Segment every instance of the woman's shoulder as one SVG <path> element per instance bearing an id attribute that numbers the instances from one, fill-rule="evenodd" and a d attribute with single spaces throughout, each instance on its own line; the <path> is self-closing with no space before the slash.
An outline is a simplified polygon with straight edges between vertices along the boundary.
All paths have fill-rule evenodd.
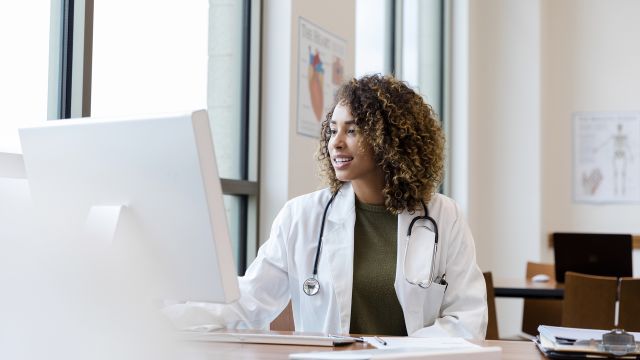
<path id="1" fill-rule="evenodd" d="M 301 210 L 308 211 L 312 211 L 315 209 L 324 209 L 324 207 L 330 199 L 332 194 L 329 188 L 325 188 L 316 191 L 298 196 L 291 199 L 284 205 L 292 211 L 296 212 Z"/>
<path id="2" fill-rule="evenodd" d="M 456 218 L 461 215 L 461 209 L 458 203 L 453 199 L 445 195 L 438 193 L 432 195 L 429 205 L 429 211 L 440 214 L 440 217 L 444 216 Z"/>

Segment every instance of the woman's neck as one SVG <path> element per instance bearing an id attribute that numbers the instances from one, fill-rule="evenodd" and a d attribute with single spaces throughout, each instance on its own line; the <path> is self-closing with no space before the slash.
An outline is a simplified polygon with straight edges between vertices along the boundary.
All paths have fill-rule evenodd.
<path id="1" fill-rule="evenodd" d="M 359 201 L 366 204 L 377 205 L 385 205 L 384 196 L 382 192 L 384 185 L 384 180 L 374 182 L 370 181 L 360 180 L 353 180 L 352 185 L 354 192 Z"/>

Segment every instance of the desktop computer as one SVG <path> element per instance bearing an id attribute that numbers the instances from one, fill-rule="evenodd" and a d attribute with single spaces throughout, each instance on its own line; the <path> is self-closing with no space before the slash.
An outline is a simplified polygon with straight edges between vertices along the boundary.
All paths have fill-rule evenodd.
<path id="1" fill-rule="evenodd" d="M 153 116 L 122 119 L 77 119 L 50 121 L 42 126 L 20 129 L 26 174 L 37 217 L 45 223 L 46 233 L 51 240 L 82 248 L 128 267 L 130 277 L 142 272 L 149 297 L 156 300 L 232 302 L 239 298 L 238 283 L 207 111 L 197 111 L 189 114 L 170 116 Z"/>

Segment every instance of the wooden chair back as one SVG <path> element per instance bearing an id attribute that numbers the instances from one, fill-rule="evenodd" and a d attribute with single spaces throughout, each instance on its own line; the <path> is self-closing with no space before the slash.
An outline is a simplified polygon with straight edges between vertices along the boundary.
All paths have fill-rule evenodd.
<path id="1" fill-rule="evenodd" d="M 562 326 L 579 328 L 602 329 L 613 329 L 615 318 L 615 307 L 618 282 L 616 277 L 606 277 L 567 272 L 565 276 L 565 284 L 564 297 L 562 311 Z"/>
<path id="2" fill-rule="evenodd" d="M 620 281 L 620 293 L 619 316 L 619 328 L 625 329 L 627 331 L 631 331 L 640 332 L 640 278 L 622 278 Z"/>
<path id="3" fill-rule="evenodd" d="M 486 285 L 487 294 L 488 316 L 488 322 L 486 334 L 486 340 L 498 340 L 499 338 L 496 309 L 495 302 L 495 293 L 492 278 L 491 272 L 485 272 L 483 273 Z"/>
<path id="4" fill-rule="evenodd" d="M 276 331 L 295 331 L 295 327 L 293 317 L 292 306 L 290 301 L 287 306 L 275 320 L 270 323 L 270 329 Z"/>
<path id="5" fill-rule="evenodd" d="M 522 332 L 534 336 L 538 334 L 537 330 L 539 325 L 543 325 L 560 326 L 562 321 L 562 299 L 529 299 L 525 298 L 523 305 Z M 553 264 L 527 262 L 526 269 L 526 277 L 529 281 L 534 275 L 541 274 L 547 275 L 551 280 L 555 280 L 555 268 Z"/>

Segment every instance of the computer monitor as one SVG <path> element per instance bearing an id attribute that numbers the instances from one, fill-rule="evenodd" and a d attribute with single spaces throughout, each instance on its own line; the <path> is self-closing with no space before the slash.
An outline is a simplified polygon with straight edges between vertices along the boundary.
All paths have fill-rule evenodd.
<path id="1" fill-rule="evenodd" d="M 632 238 L 630 234 L 574 233 L 553 233 L 553 241 L 555 261 L 556 281 L 564 284 L 565 272 L 570 271 L 591 275 L 625 277 L 632 277 Z"/>
<path id="2" fill-rule="evenodd" d="M 188 300 L 229 303 L 239 298 L 238 284 L 209 121 L 206 111 L 197 111 L 186 115 L 124 119 L 78 119 L 50 121 L 45 125 L 19 130 L 30 192 L 39 218 L 47 220 L 48 234 L 52 239 L 78 238 L 78 244 L 95 245 L 98 254 L 107 252 L 118 261 L 132 265 L 131 270 L 149 273 L 149 290 L 154 299 Z"/>

